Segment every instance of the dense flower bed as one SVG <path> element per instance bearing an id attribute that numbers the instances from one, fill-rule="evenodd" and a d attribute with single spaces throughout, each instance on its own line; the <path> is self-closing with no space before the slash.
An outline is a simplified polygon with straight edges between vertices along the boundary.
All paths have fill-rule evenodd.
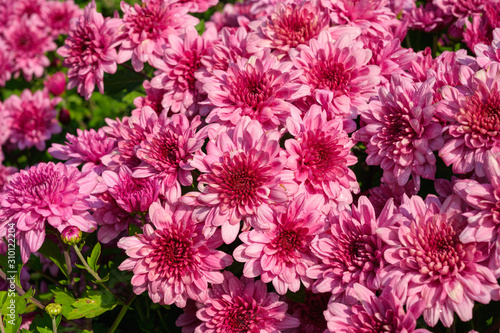
<path id="1" fill-rule="evenodd" d="M 216 0 L 144 0 L 139 3 L 122 2 L 114 13 L 99 2 L 75 4 L 72 0 L 0 0 L 0 129 L 0 228 L 2 332 L 28 331 L 181 332 L 495 332 L 500 328 L 500 22 L 499 0 L 398 0 L 248 0 L 223 6 Z"/>

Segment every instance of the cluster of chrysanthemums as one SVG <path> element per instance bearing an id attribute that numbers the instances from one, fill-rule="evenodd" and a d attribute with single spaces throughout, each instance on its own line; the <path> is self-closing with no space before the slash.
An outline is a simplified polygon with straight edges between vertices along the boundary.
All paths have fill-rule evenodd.
<path id="1" fill-rule="evenodd" d="M 23 262 L 40 249 L 48 227 L 62 231 L 69 225 L 88 233 L 96 232 L 99 242 L 118 246 L 129 256 L 118 268 L 133 272 L 131 283 L 136 294 L 147 292 L 154 303 L 178 305 L 186 311 L 176 322 L 187 332 L 416 332 L 419 316 L 431 327 L 439 322 L 450 328 L 456 315 L 462 321 L 472 320 L 474 304 L 500 300 L 500 121 L 500 28 L 498 0 L 433 0 L 418 8 L 413 1 L 338 0 L 304 1 L 251 0 L 225 6 L 222 13 L 215 13 L 201 36 L 194 27 L 200 21 L 187 13 L 207 11 L 218 0 L 144 0 L 142 4 L 121 3 L 121 14 L 105 19 L 91 2 L 72 22 L 64 45 L 57 50 L 67 68 L 68 85 L 89 100 L 96 86 L 104 94 L 103 75 L 115 73 L 118 65 L 131 61 L 131 69 L 142 71 L 146 65 L 155 69 L 154 76 L 143 84 L 147 95 L 136 98 L 131 116 L 107 121 L 107 127 L 67 134 L 65 144 L 53 144 L 47 152 L 66 163 L 41 163 L 19 172 L 2 166 L 1 183 L 6 183 L 0 197 L 0 236 L 5 236 L 6 223 L 15 222 Z M 47 61 L 43 52 L 56 50 L 51 38 L 64 31 L 62 19 L 78 14 L 72 2 L 34 1 L 0 2 L 0 83 L 21 72 L 28 79 L 42 76 Z M 0 143 L 7 147 L 45 149 L 45 141 L 61 129 L 56 120 L 58 97 L 50 98 L 48 90 L 11 97 L 0 106 Z M 471 48 L 432 57 L 429 49 L 418 52 L 400 46 L 409 28 L 433 31 L 449 28 L 448 37 L 462 40 Z M 366 163 L 383 169 L 381 185 L 361 195 L 357 177 L 350 167 L 359 162 L 352 149 L 366 152 Z M 439 158 L 459 177 L 436 180 L 436 195 L 418 196 L 422 178 L 434 180 Z M 300 290 L 306 288 L 306 303 L 294 303 L 283 295 Z M 233 262 L 244 263 L 241 278 L 226 270 Z M 143 232 L 128 237 L 129 226 L 136 224 Z M 223 244 L 236 244 L 231 254 L 218 249 Z"/>

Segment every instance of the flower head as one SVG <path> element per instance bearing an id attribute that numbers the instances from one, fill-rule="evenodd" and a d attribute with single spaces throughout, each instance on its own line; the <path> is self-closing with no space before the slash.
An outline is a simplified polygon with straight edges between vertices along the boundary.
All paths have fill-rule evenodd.
<path id="1" fill-rule="evenodd" d="M 64 243 L 69 245 L 71 246 L 80 242 L 82 236 L 82 232 L 81 231 L 78 227 L 70 225 L 71 226 L 68 226 L 63 230 L 61 234 L 61 238 Z"/>
<path id="2" fill-rule="evenodd" d="M 68 37 L 65 41 L 65 45 L 59 48 L 57 52 L 60 56 L 64 57 L 63 65 L 69 68 L 67 75 L 69 80 L 68 85 L 68 90 L 76 87 L 79 94 L 89 99 L 97 84 L 100 94 L 104 93 L 104 86 L 103 82 L 104 72 L 112 74 L 116 72 L 117 66 L 116 61 L 117 53 L 115 47 L 120 43 L 117 39 L 116 32 L 120 23 L 120 19 L 112 19 L 108 18 L 104 19 L 102 15 L 96 11 L 96 7 L 95 0 L 85 7 L 84 14 L 76 20 L 71 21 L 71 28 Z"/>
<path id="3" fill-rule="evenodd" d="M 75 226 L 85 232 L 92 232 L 98 227 L 88 211 L 93 205 L 91 195 L 97 184 L 95 174 L 91 173 L 84 175 L 77 168 L 65 165 L 61 163 L 56 164 L 51 163 L 41 163 L 27 170 L 22 170 L 13 176 L 5 188 L 4 194 L 0 203 L 0 224 L 16 223 L 16 237 L 19 241 L 21 256 L 24 263 L 28 260 L 31 253 L 38 251 L 45 239 L 45 224 L 47 223 L 61 232 L 69 225 Z"/>
<path id="4" fill-rule="evenodd" d="M 64 93 L 65 89 L 66 81 L 66 77 L 64 73 L 62 72 L 58 72 L 48 77 L 44 84 L 51 94 L 58 96 Z"/>
<path id="5" fill-rule="evenodd" d="M 68 0 L 64 1 L 48 1 L 41 7 L 41 11 L 40 15 L 42 19 L 46 23 L 50 30 L 52 36 L 56 38 L 62 34 L 67 35 L 70 29 L 70 21 L 79 17 L 84 12 L 74 2 L 74 0 Z"/>
<path id="6" fill-rule="evenodd" d="M 137 295 L 147 290 L 149 295 L 153 302 L 163 304 L 175 304 L 180 307 L 184 307 L 188 298 L 201 302 L 206 302 L 208 298 L 208 283 L 219 284 L 223 282 L 223 276 L 220 271 L 232 263 L 232 257 L 215 249 L 222 244 L 221 235 L 217 233 L 207 240 L 202 233 L 203 224 L 196 223 L 192 218 L 192 211 L 186 205 L 172 206 L 167 204 L 164 209 L 159 203 L 153 203 L 150 208 L 149 213 L 152 224 L 148 224 L 143 227 L 144 234 L 121 238 L 117 246 L 124 249 L 129 257 L 119 266 L 119 270 L 131 270 L 135 273 L 131 282 Z"/>
<path id="7" fill-rule="evenodd" d="M 261 281 L 257 281 L 243 277 L 239 279 L 229 272 L 225 271 L 223 283 L 213 286 L 209 293 L 209 297 L 197 313 L 197 317 L 203 322 L 195 329 L 195 333 L 213 333 L 234 332 L 267 333 L 282 331 L 286 329 L 299 326 L 299 320 L 290 316 L 286 313 L 287 303 L 280 301 L 278 295 L 274 293 L 268 293 L 266 285 Z"/>
<path id="8" fill-rule="evenodd" d="M 53 134 L 58 134 L 62 130 L 57 121 L 57 113 L 55 106 L 62 100 L 60 97 L 50 98 L 46 92 L 39 90 L 33 94 L 27 89 L 22 92 L 20 96 L 15 95 L 11 95 L 4 103 L 6 119 L 10 126 L 10 131 L 9 142 L 21 150 L 28 148 L 35 147 L 39 150 L 44 150 L 46 146 L 45 141 L 49 140 Z"/>

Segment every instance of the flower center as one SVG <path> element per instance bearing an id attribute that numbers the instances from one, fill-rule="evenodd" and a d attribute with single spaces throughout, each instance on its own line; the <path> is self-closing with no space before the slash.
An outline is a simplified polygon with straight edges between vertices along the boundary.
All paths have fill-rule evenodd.
<path id="1" fill-rule="evenodd" d="M 317 62 L 315 66 L 311 69 L 309 73 L 310 81 L 314 83 L 317 89 L 328 89 L 334 92 L 339 92 L 340 94 L 344 94 L 348 92 L 349 88 L 350 77 L 350 73 L 346 71 L 344 65 L 341 63 L 331 62 L 333 61 L 326 60 Z"/>
<path id="2" fill-rule="evenodd" d="M 224 317 L 224 322 L 222 326 L 223 332 L 234 333 L 242 333 L 253 332 L 255 328 L 257 305 L 248 302 L 243 299 L 238 295 L 234 300 L 234 302 L 227 311 Z"/>
<path id="3" fill-rule="evenodd" d="M 156 230 L 156 234 L 158 237 L 153 240 L 151 244 L 153 248 L 152 252 L 148 255 L 147 260 L 150 268 L 155 269 L 158 274 L 162 277 L 182 276 L 184 272 L 188 271 L 196 264 L 192 247 L 192 240 L 181 233 L 174 229 L 167 232 L 160 230 Z"/>
<path id="4" fill-rule="evenodd" d="M 254 113 L 262 108 L 262 104 L 269 99 L 274 90 L 267 86 L 267 80 L 265 76 L 252 73 L 245 73 L 239 77 L 233 91 L 234 96 L 238 105 L 251 110 L 250 112 L 245 112 L 242 114 L 247 114 Z"/>
<path id="5" fill-rule="evenodd" d="M 357 325 L 356 329 L 349 332 L 370 333 L 387 333 L 396 332 L 398 327 L 394 327 L 394 323 L 398 322 L 392 309 L 388 309 L 383 313 L 379 313 L 379 312 L 372 314 L 367 313 L 365 309 L 361 305 L 357 304 L 352 307 L 351 321 Z"/>
<path id="6" fill-rule="evenodd" d="M 466 99 L 463 108 L 460 108 L 457 120 L 462 124 L 464 129 L 469 132 L 475 132 L 487 136 L 494 137 L 498 136 L 500 129 L 500 92 L 491 92 L 487 99 L 484 102 L 477 94 Z"/>
<path id="7" fill-rule="evenodd" d="M 178 135 L 169 130 L 160 133 L 160 137 L 154 137 L 152 140 L 152 148 L 149 154 L 148 163 L 151 163 L 156 169 L 160 171 L 164 171 L 175 172 L 178 168 L 181 159 L 178 144 Z"/>

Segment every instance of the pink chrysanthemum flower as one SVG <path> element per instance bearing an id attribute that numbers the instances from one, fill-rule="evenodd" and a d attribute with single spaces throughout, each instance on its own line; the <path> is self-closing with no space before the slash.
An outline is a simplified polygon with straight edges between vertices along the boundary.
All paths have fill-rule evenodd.
<path id="1" fill-rule="evenodd" d="M 67 160 L 66 165 L 78 166 L 83 163 L 82 172 L 92 170 L 98 174 L 101 174 L 106 168 L 101 161 L 102 157 L 112 152 L 115 147 L 116 143 L 115 139 L 108 137 L 102 129 L 95 131 L 94 129 L 86 130 L 77 129 L 77 136 L 67 133 L 66 138 L 67 142 L 64 144 L 60 144 L 54 143 L 47 151 L 55 158 L 62 160 Z"/>
<path id="2" fill-rule="evenodd" d="M 48 77 L 47 78 L 44 82 L 44 86 L 47 88 L 50 93 L 56 96 L 60 96 L 61 95 L 65 92 L 66 80 L 66 75 L 62 72 L 57 72 L 52 75 Z"/>
<path id="3" fill-rule="evenodd" d="M 3 162 L 3 158 L 1 146 L 7 141 L 10 135 L 10 122 L 8 121 L 7 114 L 4 104 L 0 101 L 0 164 L 2 160 Z"/>
<path id="4" fill-rule="evenodd" d="M 197 219 L 205 222 L 207 236 L 214 231 L 220 225 L 222 229 L 222 235 L 224 242 L 228 244 L 234 241 L 238 234 L 241 220 L 245 219 L 245 224 L 260 229 L 268 229 L 273 220 L 273 215 L 288 199 L 287 193 L 294 194 L 297 189 L 293 185 L 293 174 L 284 169 L 287 158 L 280 156 L 279 140 L 280 136 L 277 131 L 271 131 L 265 132 L 257 121 L 244 117 L 232 131 L 223 131 L 214 139 L 207 143 L 207 156 L 198 155 L 193 158 L 192 166 L 201 171 L 202 175 L 198 179 L 200 192 L 191 192 L 183 197 L 188 203 L 196 205 L 193 215 Z"/>
<path id="5" fill-rule="evenodd" d="M 6 186 L 12 178 L 14 174 L 16 174 L 19 170 L 15 167 L 2 165 L 0 161 L 0 193 L 5 191 L 5 186 Z"/>
<path id="6" fill-rule="evenodd" d="M 33 16 L 40 16 L 42 8 L 47 4 L 47 0 L 18 0 L 12 3 L 12 13 L 19 18 L 25 17 L 30 18 Z"/>
<path id="7" fill-rule="evenodd" d="M 480 14 L 486 4 L 495 4 L 497 0 L 433 0 L 433 4 L 438 7 L 441 8 L 446 15 L 452 15 L 457 18 L 455 25 L 458 26 L 463 26 L 464 22 L 471 16 L 476 13 Z"/>
<path id="8" fill-rule="evenodd" d="M 218 31 L 221 31 L 225 27 L 232 31 L 236 30 L 237 28 L 242 27 L 248 30 L 248 24 L 252 21 L 257 19 L 263 16 L 267 16 L 265 12 L 257 12 L 252 11 L 252 7 L 255 3 L 255 1 L 247 1 L 243 2 L 237 2 L 233 4 L 229 3 L 225 4 L 221 13 L 217 11 L 212 15 L 210 19 L 210 23 L 213 23 Z"/>
<path id="9" fill-rule="evenodd" d="M 284 333 L 322 333 L 327 332 L 327 323 L 324 316 L 324 312 L 327 308 L 331 293 L 323 293 L 317 294 L 313 293 L 308 289 L 306 289 L 303 303 L 294 302 L 288 299 L 285 300 L 288 304 L 288 313 L 293 317 L 299 319 L 300 323 L 300 326 L 285 330 Z"/>
<path id="10" fill-rule="evenodd" d="M 146 106 L 148 106 L 153 109 L 158 116 L 164 111 L 169 112 L 162 105 L 163 96 L 168 92 L 163 89 L 152 88 L 150 81 L 147 80 L 142 83 L 146 93 L 145 97 L 140 96 L 135 98 L 133 103 L 137 109 L 132 110 L 132 115 L 139 116 L 142 109 Z"/>
<path id="11" fill-rule="evenodd" d="M 409 27 L 416 30 L 422 30 L 426 32 L 437 32 L 446 28 L 450 26 L 453 20 L 453 16 L 445 15 L 442 9 L 435 6 L 432 2 L 428 2 L 422 5 L 413 9 L 409 15 Z"/>
<path id="12" fill-rule="evenodd" d="M 397 333 L 430 333 L 430 331 L 423 329 L 415 329 L 416 324 L 419 316 L 417 307 L 411 308 L 406 313 L 403 307 L 404 303 L 401 299 L 402 293 L 395 290 L 391 287 L 386 287 L 382 293 L 377 297 L 373 291 L 360 284 L 356 283 L 353 287 L 355 296 L 359 302 L 351 306 L 336 302 L 329 302 L 328 309 L 325 313 L 325 317 L 328 322 L 328 326 L 329 332 L 350 333 L 378 332 Z"/>
<path id="13" fill-rule="evenodd" d="M 482 43 L 478 44 L 474 47 L 474 51 L 477 55 L 476 59 L 478 64 L 483 68 L 487 68 L 492 62 L 500 62 L 500 28 L 496 28 L 493 32 L 493 39 L 490 46 Z"/>
<path id="14" fill-rule="evenodd" d="M 10 125 L 10 131 L 9 142 L 21 150 L 28 148 L 35 147 L 40 151 L 45 150 L 46 145 L 45 141 L 49 140 L 53 134 L 58 134 L 62 130 L 57 121 L 57 112 L 54 107 L 62 100 L 59 96 L 51 99 L 46 92 L 39 90 L 33 94 L 27 89 L 22 92 L 20 96 L 12 95 L 6 99 L 4 104 L 7 121 Z"/>
<path id="15" fill-rule="evenodd" d="M 196 314 L 198 310 L 202 307 L 201 303 L 188 299 L 186 306 L 183 309 L 184 313 L 180 315 L 177 319 L 175 323 L 177 327 L 182 327 L 181 333 L 193 333 L 197 326 L 203 323 L 197 318 Z"/>
<path id="16" fill-rule="evenodd" d="M 12 56 L 15 60 L 15 71 L 21 70 L 25 79 L 30 82 L 33 75 L 40 78 L 43 74 L 44 68 L 49 66 L 50 62 L 45 53 L 56 49 L 56 44 L 54 43 L 44 27 L 44 23 L 40 20 L 38 16 L 34 16 L 29 19 L 21 18 L 15 23 L 13 21 L 3 33 L 4 40 L 8 51 L 12 53 Z"/>
<path id="17" fill-rule="evenodd" d="M 266 283 L 271 282 L 278 294 L 283 295 L 288 291 L 297 292 L 302 284 L 307 287 L 311 285 L 312 280 L 306 276 L 306 269 L 318 261 L 311 253 L 310 244 L 315 235 L 323 228 L 323 215 L 320 210 L 324 204 L 323 196 L 317 195 L 306 198 L 305 194 L 301 194 L 288 203 L 287 213 L 277 213 L 275 224 L 268 230 L 261 231 L 257 230 L 245 231 L 238 236 L 244 243 L 235 249 L 233 256 L 237 261 L 246 263 L 243 270 L 244 276 L 250 278 L 260 276 L 262 281 Z"/>
<path id="18" fill-rule="evenodd" d="M 83 12 L 74 2 L 74 0 L 66 0 L 64 1 L 48 1 L 42 6 L 40 15 L 42 19 L 46 23 L 50 30 L 52 36 L 55 38 L 62 34 L 67 35 L 70 29 L 70 21 L 79 17 Z"/>
<path id="19" fill-rule="evenodd" d="M 352 202 L 351 192 L 357 193 L 359 189 L 355 174 L 349 167 L 357 163 L 357 158 L 349 151 L 355 144 L 347 135 L 343 128 L 343 119 L 337 118 L 328 121 L 326 112 L 322 110 L 319 106 L 315 105 L 305 115 L 303 119 L 292 117 L 287 118 L 287 130 L 296 138 L 285 141 L 285 145 L 288 156 L 287 167 L 294 172 L 295 179 L 303 184 L 307 192 L 311 194 L 319 193 L 325 195 L 331 200 L 344 201 L 348 203 Z"/>
<path id="20" fill-rule="evenodd" d="M 292 113 L 301 113 L 298 109 L 290 103 L 296 100 L 309 95 L 310 91 L 308 86 L 297 81 L 300 71 L 292 70 L 292 62 L 282 62 L 268 52 L 258 57 L 254 56 L 249 59 L 238 59 L 236 63 L 230 64 L 227 71 L 214 70 L 212 79 L 205 80 L 203 88 L 208 94 L 209 105 L 215 106 L 205 120 L 209 123 L 218 122 L 230 127 L 235 126 L 242 117 L 247 116 L 258 121 L 267 130 L 276 128 L 284 125 L 287 117 Z"/>
<path id="21" fill-rule="evenodd" d="M 147 290 L 149 295 L 153 302 L 163 304 L 175 304 L 179 307 L 184 307 L 188 298 L 201 302 L 208 302 L 208 283 L 215 284 L 223 283 L 224 279 L 223 275 L 220 271 L 232 263 L 231 256 L 215 249 L 223 243 L 218 232 L 207 240 L 202 233 L 203 224 L 196 223 L 191 216 L 192 212 L 186 205 L 172 206 L 166 205 L 164 209 L 159 203 L 153 203 L 150 208 L 149 213 L 152 224 L 146 224 L 143 228 L 144 234 L 121 238 L 117 246 L 124 249 L 129 257 L 119 266 L 119 270 L 129 270 L 135 272 L 131 282 L 133 286 L 134 293 L 140 294 Z"/>
<path id="22" fill-rule="evenodd" d="M 163 89 L 167 91 L 162 102 L 163 107 L 174 113 L 185 113 L 192 116 L 198 113 L 200 108 L 199 102 L 205 98 L 205 94 L 202 94 L 201 85 L 195 78 L 195 72 L 202 66 L 201 59 L 208 51 L 212 43 L 217 37 L 217 33 L 215 28 L 208 28 L 200 37 L 194 27 L 188 25 L 183 39 L 174 35 L 168 36 L 169 48 L 165 49 L 164 58 L 153 61 L 153 66 L 158 69 L 155 73 L 156 76 L 151 80 L 151 86 L 158 89 Z"/>
<path id="23" fill-rule="evenodd" d="M 7 230 L 6 223 L 16 223 L 16 234 L 23 263 L 27 262 L 31 253 L 38 251 L 45 239 L 45 228 L 46 222 L 60 232 L 70 225 L 76 226 L 84 232 L 91 232 L 98 228 L 93 218 L 87 211 L 93 207 L 91 195 L 97 184 L 96 175 L 92 173 L 82 174 L 77 168 L 60 164 L 49 163 L 41 163 L 27 170 L 22 170 L 13 176 L 11 180 L 7 185 L 0 204 L 0 230 Z"/>
<path id="24" fill-rule="evenodd" d="M 439 320 L 448 328 L 453 324 L 454 311 L 463 322 L 471 320 L 475 301 L 485 304 L 500 299 L 500 288 L 492 271 L 481 263 L 488 257 L 481 243 L 463 243 L 460 239 L 460 235 L 464 229 L 466 222 L 462 215 L 460 198 L 451 195 L 443 204 L 435 196 L 428 196 L 426 201 L 416 195 L 411 198 L 405 197 L 399 211 L 387 220 L 382 228 L 377 229 L 377 233 L 387 245 L 384 249 L 384 257 L 388 264 L 381 273 L 383 281 L 394 278 L 404 280 L 408 285 L 406 307 L 410 308 L 419 301 L 423 301 L 423 318 L 428 325 L 435 326 Z"/>
<path id="25" fill-rule="evenodd" d="M 210 289 L 208 299 L 197 313 L 197 317 L 204 322 L 195 329 L 194 333 L 214 333 L 237 332 L 262 333 L 270 333 L 279 332 L 289 328 L 297 327 L 299 324 L 299 320 L 290 316 L 286 313 L 287 305 L 285 302 L 279 301 L 279 296 L 274 293 L 268 293 L 266 284 L 261 281 L 257 281 L 243 277 L 239 279 L 229 272 L 224 271 L 224 282 L 219 285 L 215 285 Z"/>
<path id="26" fill-rule="evenodd" d="M 368 108 L 367 103 L 370 97 L 376 94 L 375 87 L 380 83 L 380 67 L 373 65 L 367 65 L 372 56 L 372 52 L 364 47 L 362 42 L 352 40 L 351 34 L 344 34 L 334 43 L 326 31 L 320 33 L 318 39 L 311 39 L 308 46 L 301 47 L 300 50 L 292 49 L 289 53 L 295 67 L 304 71 L 299 78 L 301 82 L 310 86 L 311 90 L 311 103 L 315 102 L 313 98 L 318 90 L 324 90 L 333 97 L 333 114 L 349 118 L 354 118 L 361 112 Z"/>
<path id="27" fill-rule="evenodd" d="M 301 44 L 308 44 L 309 40 L 318 36 L 321 31 L 329 28 L 329 17 L 325 10 L 321 10 L 319 6 L 314 2 L 309 1 L 302 4 L 281 2 L 276 5 L 274 12 L 263 21 L 259 20 L 250 23 L 248 26 L 256 32 L 250 36 L 248 49 L 252 54 L 267 48 L 279 51 L 279 54 L 285 55 L 290 48 L 295 48 Z"/>
<path id="28" fill-rule="evenodd" d="M 184 114 L 176 114 L 167 119 L 164 112 L 160 117 L 152 132 L 147 134 L 145 140 L 142 141 L 136 152 L 137 157 L 143 162 L 134 169 L 133 176 L 140 178 L 157 177 L 161 182 L 160 194 L 172 203 L 178 200 L 181 195 L 181 186 L 190 186 L 193 182 L 193 178 L 190 171 L 195 169 L 189 164 L 195 153 L 199 151 L 205 142 L 207 134 L 206 126 L 203 130 L 196 132 L 197 128 L 202 124 L 198 115 L 190 122 Z"/>
<path id="29" fill-rule="evenodd" d="M 405 194 L 410 197 L 417 194 L 419 190 L 414 184 L 413 180 L 409 180 L 404 186 L 400 186 L 396 183 L 382 183 L 377 187 L 373 187 L 368 190 L 369 194 L 369 199 L 373 206 L 377 216 L 381 213 L 388 200 L 392 199 L 397 208 L 401 203 L 402 199 Z"/>
<path id="30" fill-rule="evenodd" d="M 219 2 L 219 0 L 180 0 L 182 1 L 174 0 L 168 0 L 168 2 L 173 4 L 175 6 L 184 7 L 191 13 L 201 13 L 205 12 L 211 7 L 216 6 Z"/>
<path id="31" fill-rule="evenodd" d="M 123 63 L 131 59 L 133 67 L 137 71 L 142 71 L 144 63 L 148 62 L 152 65 L 154 60 L 160 60 L 163 54 L 164 50 L 170 36 L 177 36 L 184 31 L 185 26 L 194 26 L 198 24 L 199 20 L 187 14 L 188 10 L 185 6 L 175 6 L 167 4 L 167 2 L 159 0 L 149 0 L 142 3 L 130 5 L 123 1 L 121 3 L 121 8 L 124 14 L 123 19 L 123 23 L 118 31 L 122 39 L 123 38 L 117 61 L 119 63 Z"/>
<path id="32" fill-rule="evenodd" d="M 483 165 L 485 158 L 485 153 L 493 147 L 500 145 L 500 63 L 492 63 L 487 70 L 481 70 L 475 73 L 468 67 L 461 66 L 459 78 L 462 86 L 458 87 L 445 86 L 441 90 L 443 98 L 436 108 L 436 114 L 450 124 L 445 129 L 445 145 L 439 151 L 439 155 L 447 166 L 453 165 L 453 172 L 459 174 L 467 173 L 473 171 L 480 177 L 485 175 Z"/>
<path id="33" fill-rule="evenodd" d="M 398 75 L 393 75 L 389 89 L 381 88 L 379 92 L 380 100 L 370 103 L 372 111 L 363 113 L 360 118 L 367 124 L 356 133 L 355 138 L 366 143 L 368 156 L 366 162 L 370 165 L 380 165 L 384 172 L 383 178 L 385 182 L 394 183 L 403 186 L 407 183 L 411 175 L 416 187 L 420 188 L 420 177 L 428 179 L 434 179 L 436 168 L 436 159 L 433 152 L 441 148 L 444 142 L 441 135 L 442 129 L 441 125 L 433 119 L 435 110 L 433 104 L 433 87 L 435 80 L 430 79 L 418 87 L 415 83 Z"/>
<path id="34" fill-rule="evenodd" d="M 5 86 L 6 82 L 10 80 L 15 67 L 14 60 L 12 53 L 8 50 L 6 45 L 2 38 L 0 38 L 0 86 Z"/>
<path id="35" fill-rule="evenodd" d="M 381 287 L 380 272 L 384 265 L 381 239 L 377 236 L 376 231 L 378 224 L 372 204 L 365 196 L 359 198 L 358 206 L 352 205 L 352 212 L 346 204 L 339 205 L 338 209 L 332 209 L 327 218 L 331 223 L 330 230 L 317 236 L 311 244 L 312 253 L 319 259 L 319 263 L 307 269 L 307 276 L 315 281 L 312 287 L 312 291 L 317 293 L 330 292 L 335 300 L 349 305 L 355 304 L 356 300 L 353 287 L 355 283 L 359 283 L 371 290 L 376 291 Z M 387 216 L 392 213 L 393 206 L 391 202 L 387 206 Z"/>
<path id="36" fill-rule="evenodd" d="M 461 198 L 471 206 L 472 210 L 465 212 L 464 215 L 467 219 L 468 223 L 460 237 L 461 241 L 466 243 L 471 242 L 489 242 L 490 246 L 492 250 L 490 254 L 489 266 L 494 272 L 496 277 L 500 277 L 500 173 L 500 154 L 487 151 L 484 169 L 485 171 L 487 182 L 481 182 L 471 179 L 465 179 L 457 180 L 454 185 L 454 192 L 458 194 Z"/>
<path id="37" fill-rule="evenodd" d="M 119 43 L 116 32 L 121 22 L 120 19 L 103 18 L 102 14 L 96 11 L 96 7 L 95 0 L 94 0 L 84 8 L 84 14 L 76 20 L 71 21 L 71 28 L 68 37 L 65 41 L 65 45 L 59 48 L 57 52 L 60 56 L 64 57 L 63 65 L 69 68 L 67 75 L 69 80 L 68 85 L 68 89 L 77 88 L 77 92 L 88 100 L 92 94 L 96 84 L 100 93 L 104 94 L 104 86 L 103 82 L 104 72 L 111 74 L 115 73 L 117 69 L 116 59 L 117 53 L 115 48 Z"/>

